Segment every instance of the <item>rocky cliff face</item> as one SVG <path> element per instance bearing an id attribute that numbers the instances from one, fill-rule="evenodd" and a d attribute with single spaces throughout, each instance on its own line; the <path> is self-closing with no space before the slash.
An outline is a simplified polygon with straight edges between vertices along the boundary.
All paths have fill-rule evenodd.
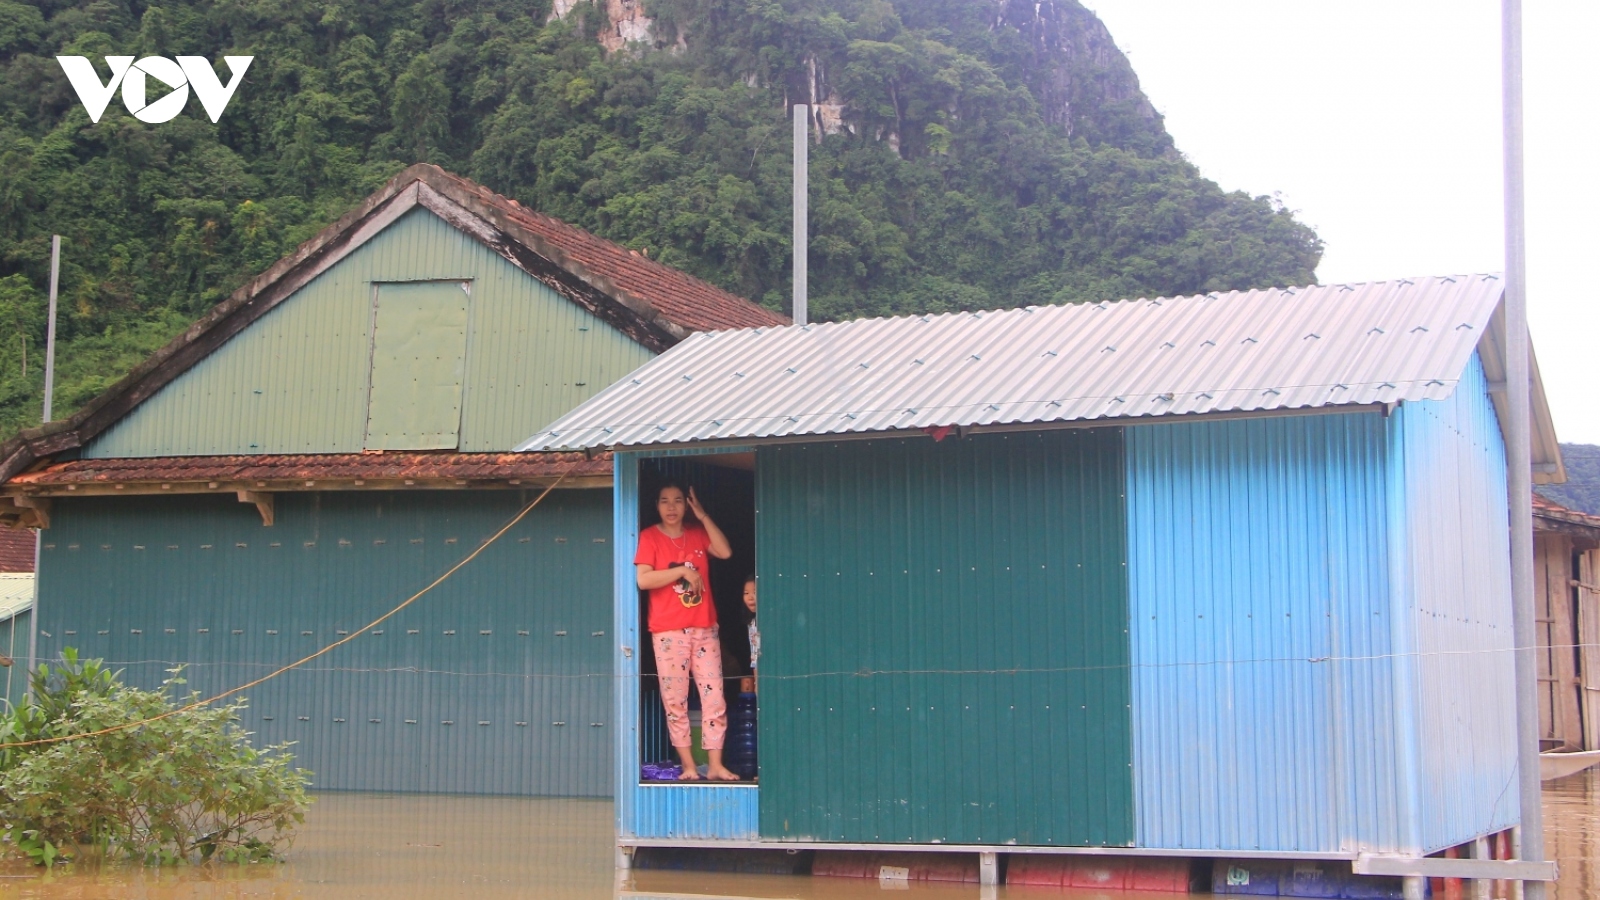
<path id="1" fill-rule="evenodd" d="M 1105 25 L 1091 12 L 1072 0 L 988 0 L 993 30 L 1013 29 L 1032 51 L 1037 66 L 1029 82 L 1047 121 L 1073 131 L 1078 124 L 1080 104 L 1098 107 L 1110 104 L 1126 106 L 1129 113 L 1153 123 L 1159 120 L 1156 111 L 1143 94 L 1130 64 L 1115 44 Z"/>
<path id="2" fill-rule="evenodd" d="M 608 52 L 616 52 L 631 46 L 641 48 L 655 48 L 654 19 L 647 14 L 645 0 L 599 0 L 604 13 L 604 21 L 598 33 L 598 40 Z M 580 0 L 554 0 L 551 16 L 553 20 L 564 19 L 577 6 Z"/>
<path id="3" fill-rule="evenodd" d="M 1046 122 L 1096 143 L 1131 144 L 1146 152 L 1166 153 L 1172 150 L 1158 114 L 1141 91 L 1135 74 L 1102 22 L 1076 0 L 788 0 L 784 8 L 814 6 L 835 16 L 833 30 L 842 21 L 850 38 L 858 39 L 874 30 L 862 20 L 889 17 L 989 63 L 1010 83 L 1024 85 L 1031 91 Z M 691 47 L 690 35 L 702 35 L 709 44 L 726 25 L 725 21 L 751 9 L 749 5 L 721 3 L 716 0 L 554 0 L 552 19 L 564 18 L 585 1 L 601 14 L 597 38 L 608 52 L 665 49 L 680 53 Z M 785 73 L 747 71 L 741 75 L 748 85 L 758 86 L 765 76 L 782 78 L 786 102 L 810 102 L 817 137 L 844 132 L 869 134 L 899 150 L 903 142 L 898 122 L 868 125 L 860 98 L 849 96 L 835 74 L 847 64 L 839 47 L 799 34 L 778 36 L 783 49 L 798 54 L 800 63 Z M 659 5 L 672 9 L 664 29 L 650 13 Z"/>

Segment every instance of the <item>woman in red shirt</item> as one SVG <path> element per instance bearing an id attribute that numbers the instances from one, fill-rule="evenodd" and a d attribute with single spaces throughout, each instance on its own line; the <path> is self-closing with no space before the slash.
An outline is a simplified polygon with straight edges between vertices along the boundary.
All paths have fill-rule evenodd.
<path id="1" fill-rule="evenodd" d="M 702 745 L 709 757 L 707 779 L 726 781 L 739 780 L 721 761 L 727 722 L 717 618 L 708 580 L 710 557 L 727 560 L 733 553 L 725 536 L 707 514 L 691 488 L 686 496 L 680 485 L 669 483 L 659 490 L 656 505 L 661 522 L 642 531 L 635 559 L 638 587 L 649 592 L 648 630 L 651 634 L 670 739 L 683 765 L 680 780 L 691 781 L 701 778 L 692 755 L 687 705 L 689 680 L 692 676 L 698 687 L 702 708 Z M 685 510 L 692 512 L 698 524 L 685 522 Z"/>

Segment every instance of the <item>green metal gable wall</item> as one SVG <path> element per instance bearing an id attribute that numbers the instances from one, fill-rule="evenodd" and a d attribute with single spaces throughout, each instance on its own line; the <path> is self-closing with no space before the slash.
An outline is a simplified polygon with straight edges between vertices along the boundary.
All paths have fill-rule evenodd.
<path id="1" fill-rule="evenodd" d="M 765 838 L 841 841 L 1103 846 L 1131 844 L 1134 838 L 1122 431 L 1110 428 L 945 440 L 882 440 L 762 448 L 757 465 L 757 547 L 762 635 L 760 832 Z"/>
<path id="2" fill-rule="evenodd" d="M 251 690 L 244 725 L 262 742 L 297 741 L 293 751 L 318 788 L 607 797 L 611 792 L 610 494 L 602 490 L 553 491 L 525 520 L 453 577 L 369 634 L 307 665 Z M 40 551 L 39 652 L 48 661 L 69 645 L 124 670 L 131 683 L 155 687 L 174 664 L 186 664 L 189 686 L 207 695 L 246 682 L 358 630 L 429 583 L 510 520 L 531 495 L 498 492 L 316 493 L 277 495 L 276 525 L 264 528 L 253 506 L 207 496 L 73 499 L 59 502 Z"/>
<path id="3" fill-rule="evenodd" d="M 408 213 L 149 399 L 84 449 L 89 458 L 286 453 L 341 453 L 365 450 L 375 283 L 438 280 L 471 281 L 466 365 L 458 449 L 467 452 L 505 451 L 652 357 L 650 352 L 424 209 Z"/>

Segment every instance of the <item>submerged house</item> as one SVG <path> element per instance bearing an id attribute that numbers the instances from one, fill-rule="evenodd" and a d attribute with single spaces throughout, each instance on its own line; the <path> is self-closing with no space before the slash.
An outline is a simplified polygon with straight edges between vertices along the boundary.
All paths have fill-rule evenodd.
<path id="1" fill-rule="evenodd" d="M 189 687 L 208 695 L 245 683 L 363 629 L 470 553 L 552 482 L 561 486 L 482 556 L 399 615 L 329 655 L 250 690 L 244 724 L 262 743 L 289 741 L 318 788 L 605 796 L 610 794 L 611 463 L 605 456 L 511 454 L 515 443 L 683 338 L 704 329 L 782 324 L 784 318 L 641 255 L 539 214 L 433 166 L 407 168 L 356 208 L 259 276 L 73 417 L 23 434 L 0 447 L 0 521 L 42 528 L 35 657 L 49 661 L 68 645 L 125 671 L 130 682 L 150 687 L 183 664 Z"/>
<path id="2" fill-rule="evenodd" d="M 1561 756 L 1570 752 L 1600 751 L 1600 517 L 1564 507 L 1537 494 L 1534 498 L 1534 595 L 1540 647 L 1538 671 L 1541 749 L 1548 752 L 1542 760 L 1546 778 L 1567 774 L 1579 767 L 1593 764 L 1593 759 Z"/>
<path id="3" fill-rule="evenodd" d="M 1508 529 L 1502 283 L 1492 274 L 738 330 L 693 336 L 539 431 L 521 450 L 614 452 L 615 740 L 619 846 L 915 847 L 1006 854 L 1075 852 L 1355 860 L 1365 854 L 1423 856 L 1517 825 Z M 666 475 L 722 485 L 731 470 L 749 474 L 744 495 L 724 491 L 715 510 L 746 503 L 753 526 L 753 557 L 731 560 L 758 573 L 762 643 L 759 785 L 658 784 L 640 781 L 657 726 L 637 648 L 647 647 L 630 555 L 649 516 L 654 481 Z M 1535 367 L 1532 385 L 1534 480 L 1563 479 L 1559 450 Z"/>

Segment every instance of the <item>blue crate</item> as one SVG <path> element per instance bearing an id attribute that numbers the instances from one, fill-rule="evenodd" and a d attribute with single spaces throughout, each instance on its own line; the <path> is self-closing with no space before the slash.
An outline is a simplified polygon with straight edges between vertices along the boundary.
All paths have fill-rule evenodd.
<path id="1" fill-rule="evenodd" d="M 1217 860 L 1213 865 L 1212 890 L 1213 894 L 1277 896 L 1280 892 L 1280 885 L 1285 875 L 1293 871 L 1289 863 L 1270 860 Z"/>
<path id="2" fill-rule="evenodd" d="M 1400 877 L 1351 875 L 1346 881 L 1344 890 L 1341 896 L 1346 900 L 1403 900 L 1403 881 Z M 1431 895 L 1431 882 L 1424 879 L 1424 896 Z"/>
<path id="3" fill-rule="evenodd" d="M 1280 878 L 1278 892 L 1280 896 L 1307 898 L 1341 898 L 1351 876 L 1349 864 L 1304 860 L 1292 862 Z"/>

